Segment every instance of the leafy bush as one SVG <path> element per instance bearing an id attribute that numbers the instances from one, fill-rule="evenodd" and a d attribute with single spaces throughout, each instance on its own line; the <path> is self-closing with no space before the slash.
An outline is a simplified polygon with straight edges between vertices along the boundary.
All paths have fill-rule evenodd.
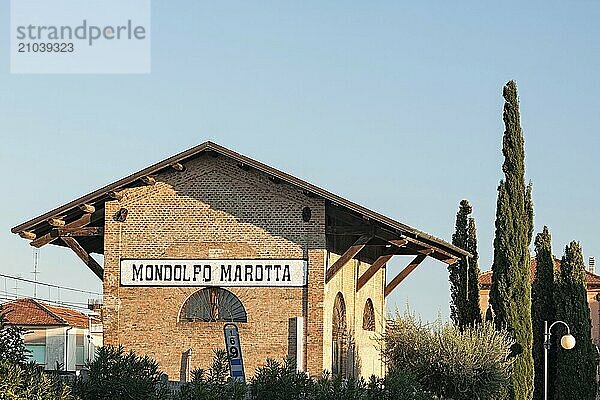
<path id="1" fill-rule="evenodd" d="M 251 398 L 257 400 L 394 400 L 398 399 L 407 400 L 431 400 L 432 396 L 425 393 L 410 375 L 396 371 L 390 374 L 384 379 L 373 376 L 367 382 L 363 379 L 332 377 L 327 371 L 318 379 L 310 378 L 305 372 L 297 372 L 293 360 L 285 359 L 282 364 L 274 360 L 267 360 L 266 366 L 258 369 L 250 385 Z"/>
<path id="2" fill-rule="evenodd" d="M 434 397 L 430 394 L 426 392 L 416 380 L 415 376 L 408 372 L 397 368 L 389 370 L 383 382 L 384 389 L 383 393 L 383 397 L 378 396 L 377 389 L 373 387 L 376 383 L 372 377 L 369 385 L 370 389 L 370 395 L 369 400 L 383 399 L 396 400 L 394 399 L 417 400 L 432 400 Z"/>
<path id="3" fill-rule="evenodd" d="M 69 387 L 55 376 L 44 373 L 43 368 L 39 367 L 35 363 L 23 364 L 12 363 L 7 361 L 0 361 L 0 400 L 26 400 L 30 399 L 43 400 L 68 400 L 75 399 L 72 395 Z"/>
<path id="4" fill-rule="evenodd" d="M 384 357 L 390 369 L 411 372 L 423 388 L 441 397 L 457 400 L 468 399 L 503 399 L 506 395 L 505 388 L 510 386 L 513 360 L 509 357 L 510 349 L 514 342 L 508 333 L 495 330 L 493 325 L 488 323 L 466 328 L 462 331 L 452 324 L 424 324 L 408 314 L 403 317 L 397 316 L 389 326 L 384 337 Z"/>
<path id="5" fill-rule="evenodd" d="M 160 372 L 156 361 L 146 356 L 141 357 L 132 352 L 125 353 L 122 346 L 117 347 L 105 346 L 98 349 L 95 360 L 88 364 L 89 372 L 87 377 L 81 377 L 75 380 L 73 386 L 74 393 L 84 400 L 138 399 L 142 400 L 163 399 L 169 395 L 165 375 Z"/>
<path id="6" fill-rule="evenodd" d="M 10 310 L 5 309 L 5 307 L 0 304 L 0 361 L 7 361 L 11 363 L 24 365 L 28 357 L 29 353 L 24 344 L 23 335 L 26 332 L 23 328 L 7 325 L 7 315 Z"/>
<path id="7" fill-rule="evenodd" d="M 264 400 L 307 399 L 314 391 L 314 383 L 305 373 L 297 372 L 295 362 L 289 358 L 280 363 L 272 359 L 268 359 L 265 366 L 257 369 L 254 377 L 251 382 L 251 386 L 250 390 L 252 398 Z"/>
<path id="8" fill-rule="evenodd" d="M 227 380 L 229 373 L 229 367 L 226 350 L 216 350 L 212 364 L 207 370 L 199 369 L 193 371 L 191 382 L 182 386 L 179 391 L 174 397 L 178 400 L 193 400 L 197 399 L 208 400 L 240 400 L 244 399 L 247 391 L 246 385 L 236 381 L 231 380 Z"/>

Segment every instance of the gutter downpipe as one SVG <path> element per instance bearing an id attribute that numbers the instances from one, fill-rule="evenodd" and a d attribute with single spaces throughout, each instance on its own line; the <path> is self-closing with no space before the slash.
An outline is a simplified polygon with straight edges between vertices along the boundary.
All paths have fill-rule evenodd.
<path id="1" fill-rule="evenodd" d="M 66 373 L 68 370 L 68 335 L 69 331 L 73 329 L 73 327 L 68 327 L 65 331 L 65 342 L 64 361 L 64 369 Z"/>

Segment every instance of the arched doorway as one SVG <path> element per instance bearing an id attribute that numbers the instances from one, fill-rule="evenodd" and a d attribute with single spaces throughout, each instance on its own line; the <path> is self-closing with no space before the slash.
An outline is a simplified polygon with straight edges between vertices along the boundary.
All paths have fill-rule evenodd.
<path id="1" fill-rule="evenodd" d="M 347 334 L 346 313 L 346 309 L 344 299 L 342 294 L 339 291 L 334 301 L 332 321 L 332 366 L 331 370 L 333 375 L 340 376 L 344 376 L 346 372 L 346 338 Z"/>

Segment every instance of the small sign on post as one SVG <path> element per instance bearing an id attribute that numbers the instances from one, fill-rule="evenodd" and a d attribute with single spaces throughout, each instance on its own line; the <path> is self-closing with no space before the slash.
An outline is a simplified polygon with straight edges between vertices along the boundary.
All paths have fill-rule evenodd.
<path id="1" fill-rule="evenodd" d="M 245 375 L 241 347 L 237 325 L 233 323 L 226 323 L 224 326 L 224 333 L 225 341 L 229 362 L 231 377 L 235 380 L 245 383 Z"/>

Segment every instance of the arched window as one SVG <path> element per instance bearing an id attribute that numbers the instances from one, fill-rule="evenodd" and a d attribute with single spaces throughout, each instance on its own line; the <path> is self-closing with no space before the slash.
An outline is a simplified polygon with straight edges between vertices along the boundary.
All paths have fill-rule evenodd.
<path id="1" fill-rule="evenodd" d="M 373 304 L 371 299 L 369 297 L 365 304 L 363 315 L 363 322 L 362 324 L 363 330 L 370 331 L 375 331 L 375 317 Z"/>
<path id="2" fill-rule="evenodd" d="M 180 321 L 195 321 L 214 322 L 218 321 L 237 322 L 247 322 L 247 316 L 246 311 L 242 303 L 234 294 L 227 290 L 215 287 L 200 289 L 190 296 L 186 301 L 182 308 L 180 315 Z"/>
<path id="3" fill-rule="evenodd" d="M 337 375 L 345 375 L 345 359 L 346 319 L 346 312 L 344 299 L 342 294 L 339 291 L 334 301 L 332 320 L 332 374 Z"/>

